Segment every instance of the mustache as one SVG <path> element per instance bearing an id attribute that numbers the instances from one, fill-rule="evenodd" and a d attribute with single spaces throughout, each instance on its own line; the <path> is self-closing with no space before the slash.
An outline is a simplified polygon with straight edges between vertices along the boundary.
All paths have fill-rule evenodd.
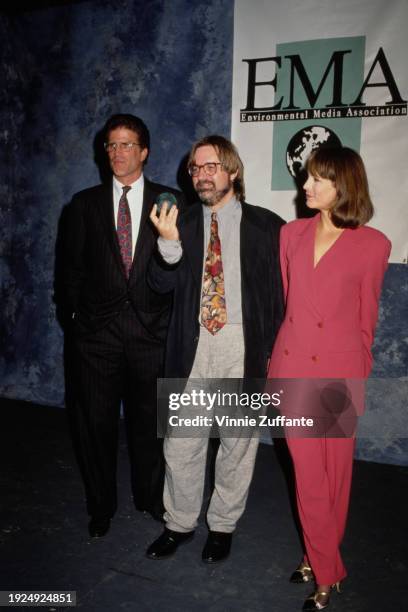
<path id="1" fill-rule="evenodd" d="M 215 185 L 213 181 L 207 180 L 200 180 L 197 182 L 196 189 L 198 191 L 204 189 L 205 189 L 208 187 L 215 188 Z"/>

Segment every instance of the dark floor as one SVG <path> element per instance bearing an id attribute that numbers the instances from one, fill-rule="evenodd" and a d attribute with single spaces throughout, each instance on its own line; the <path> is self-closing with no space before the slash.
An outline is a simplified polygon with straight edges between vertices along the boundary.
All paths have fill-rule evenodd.
<path id="1" fill-rule="evenodd" d="M 273 446 L 261 445 L 247 508 L 235 535 L 230 559 L 218 566 L 206 566 L 200 561 L 201 551 L 206 537 L 206 529 L 202 522 L 193 541 L 180 548 L 176 556 L 167 560 L 153 561 L 144 557 L 145 548 L 161 531 L 161 525 L 133 510 L 129 492 L 126 448 L 122 431 L 119 465 L 119 509 L 108 536 L 91 542 L 87 537 L 87 518 L 84 507 L 82 487 L 67 431 L 64 410 L 41 407 L 19 402 L 4 401 L 0 403 L 1 419 L 0 445 L 1 449 L 0 590 L 76 590 L 79 608 L 90 612 L 128 610 L 136 611 L 289 612 L 300 610 L 303 599 L 309 594 L 310 586 L 289 584 L 288 577 L 300 558 L 300 547 L 291 511 L 286 481 Z M 356 461 L 350 518 L 342 552 L 349 572 L 340 595 L 334 594 L 330 606 L 332 612 L 372 612 L 395 609 L 402 612 L 408 610 L 407 512 L 408 468 Z"/>

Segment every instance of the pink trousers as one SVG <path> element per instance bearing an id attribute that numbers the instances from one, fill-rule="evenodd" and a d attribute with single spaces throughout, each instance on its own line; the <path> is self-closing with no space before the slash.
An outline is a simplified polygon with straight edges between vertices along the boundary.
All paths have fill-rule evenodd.
<path id="1" fill-rule="evenodd" d="M 302 527 L 306 554 L 304 560 L 311 566 L 318 584 L 332 584 L 341 580 L 347 575 L 339 550 L 345 529 L 350 495 L 355 438 L 287 438 L 287 443 L 293 460 L 295 473 L 297 506 Z"/>

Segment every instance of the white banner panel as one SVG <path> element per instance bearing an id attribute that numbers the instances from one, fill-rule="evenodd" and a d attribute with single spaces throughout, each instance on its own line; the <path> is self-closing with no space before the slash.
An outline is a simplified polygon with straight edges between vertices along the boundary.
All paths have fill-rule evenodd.
<path id="1" fill-rule="evenodd" d="M 340 143 L 360 152 L 366 165 L 372 198 L 377 213 L 369 224 L 384 232 L 393 242 L 391 261 L 395 263 L 408 262 L 408 125 L 407 110 L 408 88 L 408 0 L 400 0 L 242 0 L 235 0 L 233 99 L 232 114 L 232 140 L 237 145 L 244 163 L 247 200 L 273 210 L 289 221 L 306 212 L 301 187 L 303 162 L 311 150 L 322 143 Z"/>

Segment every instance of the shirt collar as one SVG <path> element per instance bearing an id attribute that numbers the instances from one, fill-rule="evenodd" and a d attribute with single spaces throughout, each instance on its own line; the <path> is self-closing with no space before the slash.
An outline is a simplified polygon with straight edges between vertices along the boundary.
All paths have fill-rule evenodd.
<path id="1" fill-rule="evenodd" d="M 226 218 L 230 218 L 235 212 L 241 208 L 241 204 L 234 195 L 222 208 L 217 211 L 217 217 L 221 219 Z M 212 208 L 204 204 L 203 203 L 204 218 L 207 219 L 210 217 L 213 211 Z"/>
<path id="2" fill-rule="evenodd" d="M 128 186 L 130 186 L 133 193 L 138 192 L 143 190 L 144 186 L 144 176 L 142 173 L 139 178 L 135 181 Z M 120 182 L 118 180 L 114 175 L 113 178 L 113 186 L 116 193 L 120 197 L 122 194 L 124 185 Z"/>

